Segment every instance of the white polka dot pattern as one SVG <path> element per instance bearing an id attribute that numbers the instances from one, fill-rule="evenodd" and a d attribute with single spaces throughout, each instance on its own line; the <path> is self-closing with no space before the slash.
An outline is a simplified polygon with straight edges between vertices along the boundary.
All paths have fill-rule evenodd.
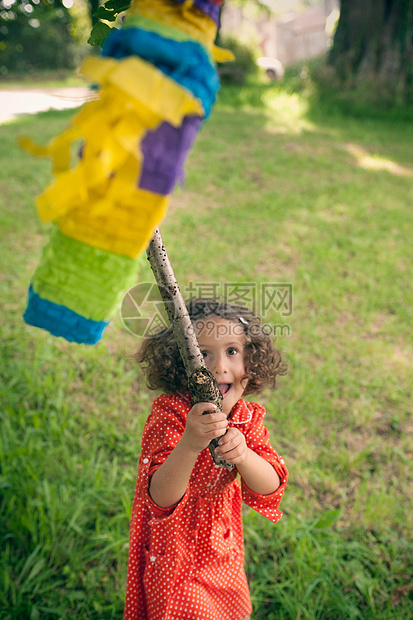
<path id="1" fill-rule="evenodd" d="M 236 469 L 230 472 L 215 465 L 207 448 L 200 454 L 192 473 L 186 493 L 177 505 L 166 509 L 156 506 L 148 492 L 150 476 L 167 458 L 183 434 L 187 415 L 192 406 L 189 394 L 160 396 L 154 401 L 152 411 L 145 425 L 131 521 L 127 586 L 124 620 L 239 620 L 252 612 L 248 586 L 244 569 L 244 548 L 241 509 L 243 501 L 276 524 L 283 514 L 278 510 L 288 475 L 284 461 L 270 445 L 269 434 L 263 422 L 265 411 L 260 405 L 239 400 L 231 412 L 230 425 L 236 425 L 245 435 L 248 446 L 274 466 L 281 480 L 281 485 L 275 493 L 265 496 L 254 493 L 242 482 L 238 483 Z"/>

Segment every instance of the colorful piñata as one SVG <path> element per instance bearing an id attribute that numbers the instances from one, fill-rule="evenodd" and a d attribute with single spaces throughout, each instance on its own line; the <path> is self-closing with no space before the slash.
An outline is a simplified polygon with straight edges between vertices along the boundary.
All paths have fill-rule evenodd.
<path id="1" fill-rule="evenodd" d="M 183 164 L 204 119 L 208 117 L 220 86 L 214 60 L 229 60 L 231 56 L 214 46 L 222 0 L 134 0 L 127 14 L 121 30 L 113 30 L 104 44 L 101 56 L 88 57 L 82 65 L 81 72 L 99 85 L 99 97 L 85 104 L 66 131 L 44 148 L 37 147 L 28 139 L 21 140 L 23 147 L 37 155 L 53 158 L 55 180 L 37 200 L 41 220 L 53 223 L 52 233 L 30 285 L 27 308 L 24 315 L 26 323 L 45 329 L 54 335 L 79 343 L 94 344 L 100 340 L 104 329 L 119 307 L 124 294 L 136 281 L 137 257 L 147 246 L 155 229 L 166 213 L 171 192 L 183 175 Z M 75 167 L 70 167 L 70 148 L 73 141 L 83 140 L 82 155 Z"/>

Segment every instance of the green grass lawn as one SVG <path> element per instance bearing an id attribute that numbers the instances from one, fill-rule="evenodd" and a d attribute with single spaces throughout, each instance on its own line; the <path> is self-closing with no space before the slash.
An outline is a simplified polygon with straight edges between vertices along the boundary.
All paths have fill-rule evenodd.
<path id="1" fill-rule="evenodd" d="M 0 91 L 5 90 L 39 88 L 71 87 L 88 85 L 88 82 L 76 71 L 62 69 L 54 71 L 50 70 L 38 71 L 32 74 L 12 74 L 5 76 L 1 76 L 0 81 Z"/>
<path id="2" fill-rule="evenodd" d="M 412 406 L 413 364 L 412 330 L 413 232 L 413 126 L 408 123 L 343 117 L 309 109 L 306 98 L 280 91 L 279 87 L 226 89 L 212 116 L 203 129 L 188 161 L 185 187 L 177 190 L 161 231 L 183 292 L 191 287 L 200 291 L 244 288 L 247 300 L 257 293 L 256 308 L 263 306 L 266 324 L 280 327 L 278 342 L 290 369 L 275 391 L 256 399 L 266 405 L 273 446 L 286 458 L 291 480 L 282 503 L 284 517 L 276 527 L 248 509 L 245 513 L 247 566 L 254 606 L 253 620 L 292 620 L 405 619 L 413 616 Z M 33 159 L 17 147 L 16 136 L 26 134 L 43 143 L 64 128 L 74 111 L 41 113 L 0 127 L 1 289 L 1 511 L 0 617 L 11 619 L 121 619 L 126 577 L 128 529 L 142 430 L 152 399 L 129 356 L 139 341 L 123 329 L 119 317 L 111 323 L 102 342 L 93 348 L 70 344 L 22 323 L 27 287 L 49 233 L 36 217 L 33 199 L 51 178 L 50 162 Z M 283 291 L 286 284 L 293 285 L 292 313 L 273 299 L 264 304 L 263 291 Z M 139 282 L 153 280 L 146 260 L 142 256 Z"/>

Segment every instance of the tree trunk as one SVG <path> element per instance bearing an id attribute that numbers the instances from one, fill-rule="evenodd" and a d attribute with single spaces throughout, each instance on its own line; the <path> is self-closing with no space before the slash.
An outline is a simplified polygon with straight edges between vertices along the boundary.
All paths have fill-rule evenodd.
<path id="1" fill-rule="evenodd" d="M 413 103 L 413 0 L 341 0 L 340 18 L 328 62 L 334 67 L 336 77 L 344 87 L 359 87 L 364 85 L 366 90 L 370 89 L 375 95 L 394 102 Z"/>

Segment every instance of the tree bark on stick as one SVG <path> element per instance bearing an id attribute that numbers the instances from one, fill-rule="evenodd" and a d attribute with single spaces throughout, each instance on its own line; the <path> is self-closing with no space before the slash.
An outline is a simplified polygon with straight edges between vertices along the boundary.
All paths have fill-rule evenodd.
<path id="1" fill-rule="evenodd" d="M 222 396 L 215 379 L 206 366 L 196 338 L 195 332 L 161 236 L 157 229 L 147 250 L 147 256 L 165 306 L 185 369 L 188 381 L 188 387 L 193 403 L 206 402 L 214 404 L 222 411 Z M 232 470 L 233 466 L 226 461 L 218 459 L 215 454 L 215 449 L 218 443 L 219 438 L 213 440 L 209 446 L 212 457 L 216 465 Z"/>

